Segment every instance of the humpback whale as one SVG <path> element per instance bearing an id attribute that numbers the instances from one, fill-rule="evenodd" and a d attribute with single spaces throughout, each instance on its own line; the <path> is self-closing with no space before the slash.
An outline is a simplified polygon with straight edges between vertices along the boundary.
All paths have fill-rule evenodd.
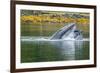
<path id="1" fill-rule="evenodd" d="M 78 40 L 82 39 L 82 35 L 81 31 L 76 28 L 76 24 L 74 23 L 70 23 L 72 24 L 69 24 L 60 29 L 52 35 L 50 39 L 52 40 L 53 39 L 74 39 Z"/>

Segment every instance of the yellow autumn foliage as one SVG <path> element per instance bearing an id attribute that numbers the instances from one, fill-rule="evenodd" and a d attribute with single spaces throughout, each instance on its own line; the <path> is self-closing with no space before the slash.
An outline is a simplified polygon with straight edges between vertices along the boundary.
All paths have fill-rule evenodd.
<path id="1" fill-rule="evenodd" d="M 59 17 L 53 17 L 53 18 L 49 16 L 35 16 L 29 15 L 27 16 L 21 16 L 21 21 L 24 22 L 30 21 L 34 23 L 37 22 L 35 23 L 45 22 L 49 22 L 62 23 L 71 23 L 69 22 L 73 23 L 72 22 L 80 24 L 89 24 L 89 19 L 87 18 L 71 18 L 63 17 L 57 18 Z"/>

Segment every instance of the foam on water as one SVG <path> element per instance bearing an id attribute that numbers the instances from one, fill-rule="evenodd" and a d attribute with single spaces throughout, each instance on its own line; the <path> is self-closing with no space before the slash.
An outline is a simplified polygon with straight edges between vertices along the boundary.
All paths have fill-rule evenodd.
<path id="1" fill-rule="evenodd" d="M 80 40 L 72 39 L 68 38 L 64 39 L 55 39 L 51 40 L 50 37 L 33 37 L 27 36 L 25 37 L 24 35 L 22 38 L 21 36 L 21 41 L 89 41 L 89 38 L 84 38 Z"/>

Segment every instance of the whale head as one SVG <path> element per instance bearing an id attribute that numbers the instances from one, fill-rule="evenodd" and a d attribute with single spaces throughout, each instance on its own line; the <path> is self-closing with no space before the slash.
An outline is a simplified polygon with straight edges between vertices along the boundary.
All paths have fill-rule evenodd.
<path id="1" fill-rule="evenodd" d="M 73 39 L 80 39 L 78 38 L 82 37 L 82 35 L 80 31 L 78 29 L 77 31 L 76 24 L 74 23 L 70 23 L 72 24 L 69 24 L 60 29 L 56 32 L 54 33 L 50 39 L 52 40 L 53 39 L 68 39 L 66 38 L 70 39 L 68 38 Z"/>

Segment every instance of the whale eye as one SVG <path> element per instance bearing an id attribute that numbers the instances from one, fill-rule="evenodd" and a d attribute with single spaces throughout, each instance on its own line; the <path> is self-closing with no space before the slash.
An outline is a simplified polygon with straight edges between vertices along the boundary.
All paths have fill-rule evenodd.
<path id="1" fill-rule="evenodd" d="M 76 33 L 80 31 L 78 30 L 73 31 L 76 32 Z"/>
<path id="2" fill-rule="evenodd" d="M 74 32 L 76 35 L 80 35 L 80 31 L 79 30 L 75 30 Z"/>

